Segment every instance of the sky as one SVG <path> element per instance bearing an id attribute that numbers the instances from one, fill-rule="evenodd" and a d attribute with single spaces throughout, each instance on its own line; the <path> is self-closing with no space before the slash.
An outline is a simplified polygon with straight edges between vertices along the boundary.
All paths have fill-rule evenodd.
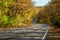
<path id="1" fill-rule="evenodd" d="M 47 5 L 50 0 L 31 0 L 34 2 L 35 6 L 43 6 Z"/>

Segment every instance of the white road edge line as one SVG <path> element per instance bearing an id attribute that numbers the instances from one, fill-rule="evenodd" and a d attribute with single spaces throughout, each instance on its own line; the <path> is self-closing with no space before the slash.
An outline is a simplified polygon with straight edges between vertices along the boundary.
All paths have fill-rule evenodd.
<path id="1" fill-rule="evenodd" d="M 44 40 L 48 32 L 49 28 L 48 26 L 48 29 L 42 39 L 43 40 Z"/>

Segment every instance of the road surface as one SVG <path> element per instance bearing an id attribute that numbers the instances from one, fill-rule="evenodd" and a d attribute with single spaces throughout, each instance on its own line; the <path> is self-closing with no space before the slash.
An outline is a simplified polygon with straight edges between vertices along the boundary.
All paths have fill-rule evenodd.
<path id="1" fill-rule="evenodd" d="M 30 27 L 24 28 L 20 28 L 8 29 L 10 30 L 6 29 L 2 31 L 1 29 L 0 31 L 0 40 L 44 40 L 49 28 L 50 27 L 46 24 L 37 24 Z"/>

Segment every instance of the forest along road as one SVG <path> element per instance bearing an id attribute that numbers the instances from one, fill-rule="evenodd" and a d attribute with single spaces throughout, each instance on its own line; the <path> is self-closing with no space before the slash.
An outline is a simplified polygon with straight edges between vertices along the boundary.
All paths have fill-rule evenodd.
<path id="1" fill-rule="evenodd" d="M 45 37 L 48 31 L 49 27 L 49 25 L 45 24 L 37 24 L 30 27 L 24 28 L 20 28 L 8 29 L 10 30 L 6 29 L 2 31 L 1 29 L 0 32 L 0 40 L 32 40 L 37 39 L 35 40 L 39 39 L 44 40 Z"/>

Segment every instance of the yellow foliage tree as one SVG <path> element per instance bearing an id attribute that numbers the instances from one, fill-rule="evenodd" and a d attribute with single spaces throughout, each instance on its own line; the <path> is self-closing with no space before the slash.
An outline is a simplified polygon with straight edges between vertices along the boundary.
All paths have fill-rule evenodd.
<path id="1" fill-rule="evenodd" d="M 14 3 L 11 5 L 13 6 L 11 10 L 9 10 L 13 13 L 14 12 L 14 14 L 12 14 L 12 15 L 17 14 L 15 15 L 17 16 L 15 20 L 16 20 L 17 24 L 18 22 L 20 26 L 21 22 L 23 24 L 31 24 L 33 19 L 37 14 L 38 13 L 38 9 L 35 7 L 31 1 L 32 0 L 14 0 Z M 11 13 L 9 14 L 11 15 Z"/>

